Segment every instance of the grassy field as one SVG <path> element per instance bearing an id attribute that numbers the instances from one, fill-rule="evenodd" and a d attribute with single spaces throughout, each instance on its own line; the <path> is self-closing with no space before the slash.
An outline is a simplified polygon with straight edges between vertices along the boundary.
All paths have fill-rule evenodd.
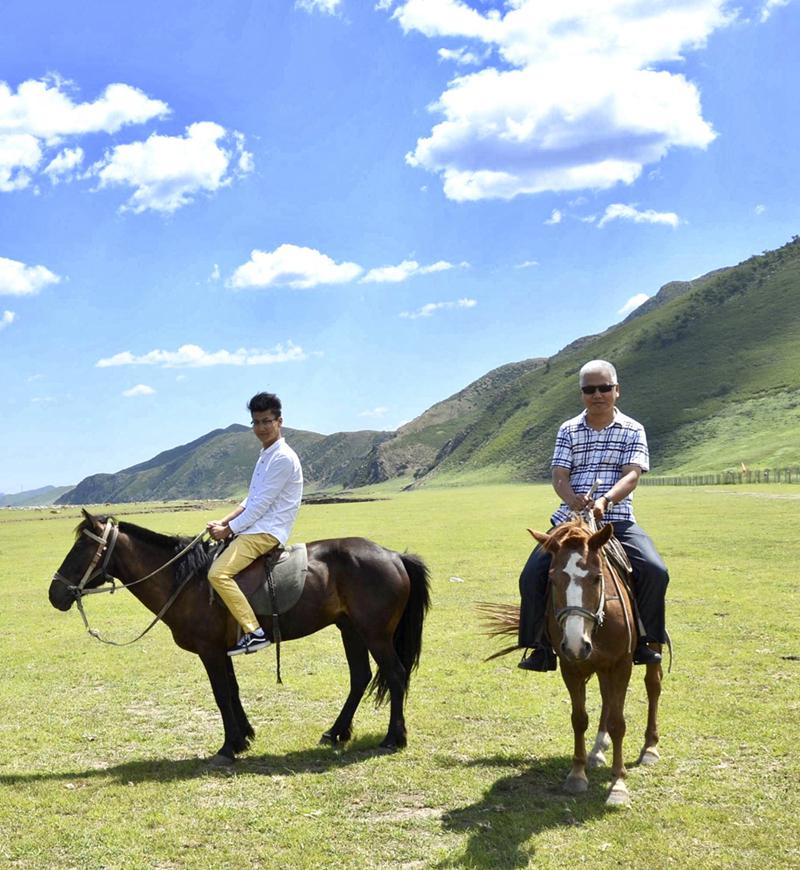
<path id="1" fill-rule="evenodd" d="M 676 651 L 672 674 L 666 677 L 661 711 L 662 761 L 653 768 L 635 768 L 646 712 L 641 670 L 636 669 L 627 707 L 630 809 L 614 812 L 603 807 L 610 774 L 593 772 L 588 793 L 575 799 L 560 791 L 572 755 L 568 700 L 559 675 L 520 672 L 511 657 L 486 664 L 482 660 L 495 647 L 484 638 L 473 605 L 480 600 L 515 602 L 518 572 L 530 548 L 526 525 L 545 528 L 553 500 L 548 486 L 508 486 L 421 490 L 370 503 L 304 506 L 295 540 L 357 534 L 423 555 L 432 570 L 433 599 L 420 669 L 413 677 L 407 712 L 409 747 L 397 755 L 376 752 L 389 714 L 366 703 L 356 716 L 356 739 L 342 752 L 316 745 L 343 703 L 348 672 L 335 628 L 282 648 L 284 687 L 277 687 L 271 650 L 236 664 L 245 706 L 259 735 L 232 775 L 213 772 L 202 760 L 221 744 L 221 725 L 200 662 L 177 648 L 161 625 L 138 644 L 117 650 L 88 638 L 77 613 L 59 614 L 47 602 L 48 581 L 71 545 L 78 511 L 0 511 L 0 585 L 3 619 L 0 696 L 0 866 L 26 868 L 182 868 L 209 867 L 496 868 L 598 865 L 633 867 L 800 867 L 797 723 L 800 719 L 800 593 L 798 589 L 800 487 L 648 488 L 637 494 L 638 519 L 651 532 L 672 570 L 667 616 Z M 130 639 L 149 621 L 149 615 L 127 592 L 90 600 L 87 608 L 96 627 L 117 640 Z M 118 515 L 162 531 L 194 535 L 220 510 L 148 511 L 128 504 Z M 589 688 L 592 716 L 599 706 L 596 685 Z"/>

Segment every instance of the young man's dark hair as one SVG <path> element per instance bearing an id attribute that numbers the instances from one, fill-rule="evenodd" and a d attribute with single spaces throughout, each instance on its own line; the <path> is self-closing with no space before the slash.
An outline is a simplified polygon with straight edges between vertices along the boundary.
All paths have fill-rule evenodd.
<path id="1" fill-rule="evenodd" d="M 252 397 L 246 405 L 251 414 L 255 412 L 271 412 L 275 413 L 277 417 L 281 417 L 282 409 L 281 400 L 274 393 L 260 392 Z"/>

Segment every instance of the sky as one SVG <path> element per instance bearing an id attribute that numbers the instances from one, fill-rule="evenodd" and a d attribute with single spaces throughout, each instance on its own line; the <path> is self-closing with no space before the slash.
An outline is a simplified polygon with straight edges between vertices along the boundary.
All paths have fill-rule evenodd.
<path id="1" fill-rule="evenodd" d="M 91 473 L 112 473 L 232 423 L 249 423 L 246 401 L 261 389 L 281 396 L 285 426 L 325 433 L 364 429 L 393 430 L 499 365 L 554 353 L 577 337 L 607 329 L 670 280 L 686 280 L 783 244 L 798 232 L 800 17 L 796 0 L 604 0 L 245 0 L 193 0 L 123 2 L 4 0 L 0 19 L 0 493 L 76 483 Z"/>

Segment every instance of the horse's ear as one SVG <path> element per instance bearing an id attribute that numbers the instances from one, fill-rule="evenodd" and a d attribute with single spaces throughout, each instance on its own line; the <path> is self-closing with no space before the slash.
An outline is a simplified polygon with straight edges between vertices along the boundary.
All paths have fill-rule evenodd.
<path id="1" fill-rule="evenodd" d="M 84 508 L 82 508 L 81 511 L 86 521 L 91 524 L 92 528 L 98 528 L 101 524 L 95 517 Z"/>
<path id="2" fill-rule="evenodd" d="M 546 548 L 551 540 L 551 536 L 528 528 L 527 530 L 531 535 L 534 539 Z"/>
<path id="3" fill-rule="evenodd" d="M 588 542 L 588 545 L 591 550 L 598 550 L 609 541 L 613 533 L 613 527 L 611 523 L 607 523 L 598 531 L 591 536 Z"/>

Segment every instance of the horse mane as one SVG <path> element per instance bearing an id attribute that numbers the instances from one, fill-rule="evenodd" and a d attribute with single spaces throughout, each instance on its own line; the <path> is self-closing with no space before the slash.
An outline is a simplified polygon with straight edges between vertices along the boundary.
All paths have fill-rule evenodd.
<path id="1" fill-rule="evenodd" d="M 109 520 L 115 523 L 121 532 L 143 543 L 167 550 L 170 558 L 182 550 L 192 541 L 192 537 L 165 534 L 125 521 L 118 521 L 111 514 L 84 518 L 75 529 L 76 539 L 85 530 L 93 530 L 93 521 L 104 524 Z M 190 572 L 195 574 L 195 580 L 207 581 L 207 570 L 213 555 L 212 543 L 200 541 L 173 565 L 174 585 L 179 586 Z"/>
<path id="2" fill-rule="evenodd" d="M 591 536 L 591 532 L 582 519 L 578 518 L 559 525 L 550 535 L 550 539 L 553 549 L 573 545 L 582 549 L 584 545 Z"/>

